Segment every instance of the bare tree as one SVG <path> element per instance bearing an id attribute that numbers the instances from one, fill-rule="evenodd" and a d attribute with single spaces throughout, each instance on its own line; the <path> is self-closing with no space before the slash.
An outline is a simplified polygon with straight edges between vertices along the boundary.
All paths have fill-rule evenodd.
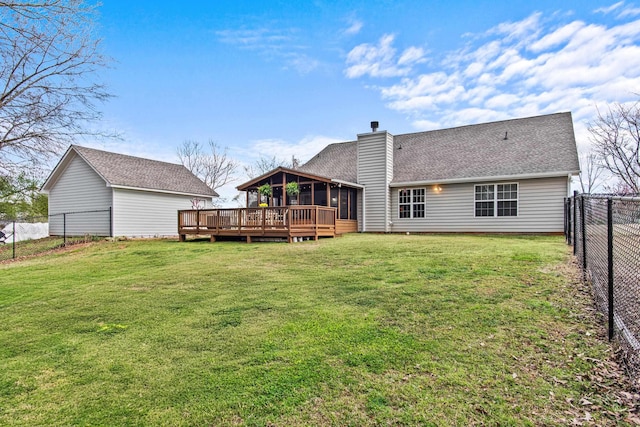
<path id="1" fill-rule="evenodd" d="M 0 173 L 15 173 L 17 169 L 37 167 L 81 136 L 104 136 L 108 133 L 91 129 L 91 122 L 102 117 L 95 104 L 111 98 L 103 85 L 93 82 L 97 71 L 107 66 L 108 59 L 99 52 L 100 40 L 94 37 L 95 6 L 86 4 L 81 0 L 0 1 L 0 151 L 2 158 Z"/>
<path id="2" fill-rule="evenodd" d="M 187 140 L 177 150 L 177 154 L 180 162 L 195 175 L 197 176 L 211 188 L 215 190 L 237 179 L 236 173 L 238 166 L 237 162 L 228 156 L 227 148 L 221 149 L 214 141 L 210 140 L 207 145 L 209 150 L 207 153 L 204 148 L 199 142 Z"/>
<path id="3" fill-rule="evenodd" d="M 600 164 L 598 156 L 593 151 L 580 156 L 581 171 L 579 176 L 581 189 L 581 193 L 591 194 L 600 184 L 600 178 L 604 170 Z"/>
<path id="4" fill-rule="evenodd" d="M 598 111 L 598 118 L 589 128 L 594 146 L 594 151 L 602 162 L 602 167 L 608 171 L 621 182 L 621 186 L 634 193 L 640 193 L 640 103 L 635 103 L 631 105 L 617 103 L 607 108 L 605 115 Z"/>
<path id="5" fill-rule="evenodd" d="M 274 155 L 274 156 L 270 158 L 262 156 L 252 164 L 243 166 L 246 175 L 251 179 L 252 179 L 267 173 L 274 169 L 281 167 L 292 169 L 297 169 L 299 166 L 299 160 L 294 156 L 292 156 L 290 161 L 278 157 Z"/>
<path id="6" fill-rule="evenodd" d="M 622 181 L 618 180 L 604 185 L 604 189 L 605 193 L 616 196 L 637 196 L 638 194 L 636 191 Z"/>

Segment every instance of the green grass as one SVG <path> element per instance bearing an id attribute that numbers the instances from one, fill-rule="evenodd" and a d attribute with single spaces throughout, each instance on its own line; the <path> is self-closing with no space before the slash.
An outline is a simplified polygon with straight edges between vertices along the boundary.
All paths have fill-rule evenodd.
<path id="1" fill-rule="evenodd" d="M 570 251 L 559 237 L 348 235 L 342 238 L 295 244 L 265 243 L 260 244 L 157 241 L 102 242 L 34 259 L 0 265 L 0 425 L 337 425 L 561 425 L 571 423 L 571 413 L 584 412 L 577 402 L 585 395 L 603 409 L 591 414 L 598 423 L 608 422 L 600 412 L 622 410 L 604 398 L 598 398 L 588 378 L 596 360 L 606 358 L 608 348 L 595 337 L 593 321 L 580 312 L 589 301 L 564 274 Z"/>
<path id="2" fill-rule="evenodd" d="M 60 248 L 65 246 L 65 239 L 61 236 L 49 237 L 40 239 L 26 240 L 16 242 L 14 251 L 12 236 L 6 240 L 5 244 L 0 244 L 0 261 L 4 261 L 8 260 L 36 255 Z M 101 238 L 94 236 L 69 236 L 66 240 L 66 245 L 68 246 L 80 243 L 84 243 L 94 241 L 101 240 Z"/>

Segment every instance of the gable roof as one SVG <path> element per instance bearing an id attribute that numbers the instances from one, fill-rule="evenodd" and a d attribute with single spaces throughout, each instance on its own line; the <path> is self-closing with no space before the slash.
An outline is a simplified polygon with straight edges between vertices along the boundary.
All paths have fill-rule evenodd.
<path id="1" fill-rule="evenodd" d="M 118 188 L 127 188 L 205 197 L 215 197 L 219 195 L 182 165 L 109 152 L 75 145 L 71 145 L 54 169 L 42 187 L 42 191 L 48 191 L 55 183 L 61 173 L 75 156 L 79 156 L 105 181 L 108 186 Z"/>
<path id="2" fill-rule="evenodd" d="M 464 126 L 446 129 L 398 135 L 394 136 L 394 174 L 391 185 L 415 182 L 450 182 L 500 177 L 535 176 L 559 176 L 579 173 L 579 165 L 571 112 L 553 114 Z M 301 171 L 357 183 L 357 141 L 329 145 L 301 167 Z"/>
<path id="3" fill-rule="evenodd" d="M 331 179 L 323 176 L 320 176 L 303 172 L 298 169 L 293 169 L 280 166 L 264 174 L 250 180 L 236 187 L 240 191 L 246 191 L 252 187 L 254 187 L 259 183 L 264 180 L 281 172 L 288 174 L 296 175 L 302 177 L 314 180 L 319 181 L 331 182 Z"/>

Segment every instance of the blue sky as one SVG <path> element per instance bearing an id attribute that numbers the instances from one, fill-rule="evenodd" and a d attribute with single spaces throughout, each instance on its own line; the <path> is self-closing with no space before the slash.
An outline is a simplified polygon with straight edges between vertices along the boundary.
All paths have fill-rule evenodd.
<path id="1" fill-rule="evenodd" d="M 396 134 L 572 110 L 580 150 L 588 148 L 587 122 L 607 103 L 636 101 L 640 92 L 640 6 L 632 2 L 582 1 L 374 1 L 212 1 L 106 0 L 100 8 L 98 34 L 103 40 L 103 51 L 114 59 L 113 67 L 100 75 L 116 97 L 103 106 L 104 126 L 121 132 L 123 140 L 98 143 L 97 148 L 175 162 L 177 148 L 184 140 L 215 141 L 240 162 L 253 163 L 259 156 L 289 158 L 292 154 L 304 161 L 331 142 L 353 140 L 357 134 L 369 131 L 369 121 L 378 120 L 381 128 Z M 222 190 L 223 195 L 233 195 L 233 186 Z"/>

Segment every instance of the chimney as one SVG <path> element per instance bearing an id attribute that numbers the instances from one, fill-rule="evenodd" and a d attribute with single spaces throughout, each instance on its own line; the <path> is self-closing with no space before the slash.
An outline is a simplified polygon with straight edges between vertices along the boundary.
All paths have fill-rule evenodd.
<path id="1" fill-rule="evenodd" d="M 356 182 L 366 188 L 366 197 L 362 196 L 362 207 L 363 217 L 359 224 L 362 231 L 379 232 L 393 232 L 391 225 L 391 193 L 389 185 L 393 178 L 394 137 L 386 131 L 378 131 L 379 122 L 375 121 L 371 123 L 372 132 L 357 134 L 357 153 L 356 157 L 357 171 Z M 367 215 L 363 212 L 371 212 L 371 215 Z"/>

